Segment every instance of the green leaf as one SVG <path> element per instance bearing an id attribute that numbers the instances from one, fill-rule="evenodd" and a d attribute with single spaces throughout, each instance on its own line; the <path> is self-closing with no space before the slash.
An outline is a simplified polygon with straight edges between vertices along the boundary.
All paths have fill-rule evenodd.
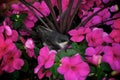
<path id="1" fill-rule="evenodd" d="M 20 28 L 22 23 L 17 21 L 15 22 L 13 22 L 14 29 L 19 29 Z"/>
<path id="2" fill-rule="evenodd" d="M 103 71 L 100 66 L 97 66 L 97 75 L 96 73 L 97 80 L 101 80 L 105 77 L 105 73 Z"/>
<path id="3" fill-rule="evenodd" d="M 66 51 L 61 51 L 59 52 L 58 52 L 56 56 L 60 57 L 60 58 L 64 57 L 66 53 L 64 52 Z"/>
<path id="4" fill-rule="evenodd" d="M 107 63 L 101 63 L 101 65 L 100 65 L 102 70 L 106 72 L 109 72 L 113 69 L 111 69 L 109 64 Z"/>
<path id="5" fill-rule="evenodd" d="M 90 73 L 96 73 L 96 66 L 90 66 L 90 71 L 91 69 Z"/>
<path id="6" fill-rule="evenodd" d="M 39 48 L 37 47 L 34 48 L 35 54 L 37 57 L 39 54 Z"/>
<path id="7" fill-rule="evenodd" d="M 76 43 L 72 43 L 71 45 L 73 49 L 79 52 L 80 50 L 79 49 L 79 45 Z"/>
<path id="8" fill-rule="evenodd" d="M 11 16 L 11 20 L 14 21 L 23 22 L 23 21 L 27 16 L 27 14 L 14 14 Z"/>
<path id="9" fill-rule="evenodd" d="M 27 60 L 24 60 L 24 65 L 21 70 L 24 72 L 27 72 L 29 69 L 29 64 Z"/>
<path id="10" fill-rule="evenodd" d="M 50 69 L 54 77 L 57 77 L 58 75 L 57 68 L 59 67 L 59 63 L 55 63 Z"/>
<path id="11" fill-rule="evenodd" d="M 57 55 L 55 58 L 55 62 L 58 63 L 60 62 L 60 59 Z"/>
<path id="12" fill-rule="evenodd" d="M 105 73 L 101 71 L 99 72 L 98 72 L 97 76 L 97 80 L 101 80 L 105 77 Z"/>
<path id="13" fill-rule="evenodd" d="M 10 19 L 14 22 L 13 23 L 14 29 L 17 29 L 21 27 L 22 24 L 23 26 L 23 22 L 24 20 L 27 16 L 27 14 L 18 14 L 20 15 L 16 14 L 13 14 Z"/>
<path id="14" fill-rule="evenodd" d="M 20 50 L 25 50 L 24 45 L 21 43 L 16 43 L 17 48 L 22 49 Z"/>
<path id="15" fill-rule="evenodd" d="M 19 71 L 15 71 L 9 75 L 12 77 L 12 80 L 18 80 L 19 78 Z"/>
<path id="16" fill-rule="evenodd" d="M 27 14 L 20 14 L 19 16 L 19 20 L 23 21 L 27 16 Z"/>
<path id="17" fill-rule="evenodd" d="M 13 21 L 15 21 L 16 17 L 17 18 L 16 14 L 11 14 L 13 15 L 9 18 Z"/>
<path id="18" fill-rule="evenodd" d="M 58 56 L 61 58 L 66 56 L 70 57 L 76 54 L 77 52 L 73 49 L 68 49 L 65 51 L 59 51 L 61 52 L 57 53 L 57 57 Z"/>
<path id="19" fill-rule="evenodd" d="M 77 51 L 79 53 L 80 53 L 81 56 L 84 57 L 85 50 L 87 46 L 87 45 L 86 41 L 83 41 L 79 43 L 73 43 L 71 44 L 72 48 L 73 49 Z"/>

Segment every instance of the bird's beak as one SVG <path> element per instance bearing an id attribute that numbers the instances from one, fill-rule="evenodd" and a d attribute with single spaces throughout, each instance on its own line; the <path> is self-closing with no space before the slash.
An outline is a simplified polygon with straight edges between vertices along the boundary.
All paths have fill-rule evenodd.
<path id="1" fill-rule="evenodd" d="M 68 43 L 68 41 L 64 41 L 66 42 L 58 43 L 58 45 L 62 48 L 64 48 Z"/>

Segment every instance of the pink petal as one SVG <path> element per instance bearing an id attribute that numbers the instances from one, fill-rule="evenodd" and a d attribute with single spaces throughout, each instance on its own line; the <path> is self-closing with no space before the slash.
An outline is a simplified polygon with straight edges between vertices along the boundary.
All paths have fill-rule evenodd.
<path id="1" fill-rule="evenodd" d="M 117 5 L 113 5 L 115 6 L 110 7 L 110 11 L 113 12 L 119 11 L 118 10 Z"/>
<path id="2" fill-rule="evenodd" d="M 71 57 L 70 59 L 71 65 L 76 65 L 82 62 L 81 56 L 80 56 L 78 52 L 77 54 Z"/>
<path id="3" fill-rule="evenodd" d="M 57 71 L 62 74 L 64 74 L 70 69 L 70 65 L 68 64 L 70 64 L 69 59 L 68 57 L 63 57 L 61 60 L 61 65 L 58 67 Z"/>
<path id="4" fill-rule="evenodd" d="M 27 41 L 25 43 L 25 47 L 30 49 L 34 49 L 35 45 L 34 47 L 34 43 L 32 39 L 30 38 L 31 39 L 27 39 Z"/>
<path id="5" fill-rule="evenodd" d="M 75 73 L 71 70 L 70 70 L 64 74 L 64 76 L 65 80 L 78 80 L 78 79 Z"/>
<path id="6" fill-rule="evenodd" d="M 95 28 L 93 31 L 93 32 L 92 36 L 98 39 L 98 38 L 102 38 L 103 34 L 103 30 L 101 29 Z"/>
<path id="7" fill-rule="evenodd" d="M 31 56 L 31 58 L 35 56 L 34 49 L 31 49 L 27 48 L 26 50 L 26 54 L 27 53 L 30 58 Z"/>
<path id="8" fill-rule="evenodd" d="M 0 37 L 0 46 L 3 46 L 4 44 L 4 39 L 1 37 Z M 1 36 L 3 36 L 4 35 L 0 35 Z"/>
<path id="9" fill-rule="evenodd" d="M 84 29 L 84 27 L 80 27 L 77 31 L 78 31 L 78 34 L 84 34 L 85 27 Z"/>
<path id="10" fill-rule="evenodd" d="M 27 18 L 32 21 L 35 22 L 37 21 L 37 19 L 32 12 L 28 12 L 28 17 Z"/>
<path id="11" fill-rule="evenodd" d="M 49 52 L 49 48 L 47 46 L 43 46 L 45 47 L 41 48 L 39 52 L 40 56 L 46 57 L 47 55 L 48 57 Z"/>
<path id="12" fill-rule="evenodd" d="M 23 65 L 24 65 L 24 61 L 23 60 L 18 58 L 19 59 L 15 59 L 13 65 L 13 66 L 16 70 L 20 70 Z"/>
<path id="13" fill-rule="evenodd" d="M 102 0 L 103 2 L 107 4 L 110 0 Z"/>
<path id="14" fill-rule="evenodd" d="M 116 43 L 117 41 L 119 44 L 120 41 L 120 37 L 118 37 L 114 39 Z"/>
<path id="15" fill-rule="evenodd" d="M 78 31 L 74 29 L 75 30 L 70 30 L 68 33 L 72 36 L 78 35 Z"/>
<path id="16" fill-rule="evenodd" d="M 44 77 L 45 73 L 41 72 L 44 70 L 41 68 L 38 73 L 39 80 L 40 79 L 42 79 Z"/>
<path id="17" fill-rule="evenodd" d="M 26 19 L 24 21 L 25 26 L 29 29 L 33 28 L 34 26 L 34 22 L 32 20 Z"/>
<path id="18" fill-rule="evenodd" d="M 38 66 L 34 68 L 34 73 L 39 73 L 39 71 L 40 71 L 42 66 L 40 65 L 38 65 Z"/>
<path id="19" fill-rule="evenodd" d="M 120 59 L 114 59 L 114 63 L 112 65 L 111 63 L 111 68 L 114 70 L 118 71 L 119 73 L 120 69 Z"/>
<path id="20" fill-rule="evenodd" d="M 13 65 L 7 65 L 3 67 L 2 70 L 7 72 L 12 73 L 15 69 L 11 66 Z"/>
<path id="21" fill-rule="evenodd" d="M 10 36 L 12 35 L 12 31 L 10 27 L 6 25 L 5 27 L 6 33 L 9 37 Z"/>
<path id="22" fill-rule="evenodd" d="M 90 28 L 85 28 L 85 32 L 84 33 L 86 34 L 92 31 L 91 30 Z"/>
<path id="23" fill-rule="evenodd" d="M 106 33 L 104 33 L 103 38 L 104 42 L 108 43 L 112 43 L 113 41 L 111 37 Z"/>
<path id="24" fill-rule="evenodd" d="M 12 30 L 12 35 L 11 36 L 7 36 L 7 38 L 12 40 L 13 41 L 17 41 L 18 39 L 18 32 L 16 30 Z"/>
<path id="25" fill-rule="evenodd" d="M 84 62 L 82 62 L 79 67 L 79 75 L 84 76 L 86 77 L 89 73 L 90 72 L 90 68 L 89 68 L 88 64 L 87 64 Z"/>
<path id="26" fill-rule="evenodd" d="M 50 54 L 48 59 L 46 63 L 45 62 L 45 67 L 46 69 L 52 67 L 52 66 L 54 63 L 55 58 L 55 54 Z"/>
<path id="27" fill-rule="evenodd" d="M 69 0 L 62 0 L 62 11 L 63 13 L 66 9 L 69 3 Z"/>
<path id="28" fill-rule="evenodd" d="M 73 36 L 73 38 L 72 36 L 70 40 L 74 42 L 81 42 L 84 38 L 84 36 Z"/>
<path id="29" fill-rule="evenodd" d="M 97 65 L 101 63 L 102 57 L 101 55 L 93 55 L 92 60 L 91 62 L 95 65 L 97 66 Z"/>
<path id="30" fill-rule="evenodd" d="M 14 58 L 20 58 L 20 57 L 22 54 L 20 50 L 16 48 L 12 48 L 15 50 L 12 52 L 16 53 L 14 54 Z"/>
<path id="31" fill-rule="evenodd" d="M 50 10 L 49 9 L 44 1 L 40 2 L 42 3 L 36 2 L 33 4 L 38 10 L 40 10 L 43 15 L 48 16 L 50 14 Z M 39 16 L 42 17 L 43 17 L 43 16 L 36 11 Z"/>
<path id="32" fill-rule="evenodd" d="M 50 14 L 50 10 L 49 9 L 44 1 L 42 1 L 41 5 L 43 9 L 41 9 L 41 12 L 46 16 L 48 16 Z"/>
<path id="33" fill-rule="evenodd" d="M 104 46 L 98 46 L 94 49 L 96 50 L 96 55 L 98 55 L 102 53 L 104 49 Z"/>
<path id="34" fill-rule="evenodd" d="M 0 26 L 0 33 L 4 32 L 4 26 Z"/>
<path id="35" fill-rule="evenodd" d="M 52 72 L 50 71 L 46 71 L 46 77 L 48 77 L 49 78 L 52 74 Z"/>
<path id="36" fill-rule="evenodd" d="M 111 47 L 107 46 L 106 46 L 104 50 L 104 54 L 102 60 L 104 62 L 106 62 L 110 64 L 114 62 L 112 58 L 113 58 L 113 55 Z"/>
<path id="37" fill-rule="evenodd" d="M 100 23 L 102 20 L 100 16 L 95 16 L 92 18 L 92 22 L 94 25 Z"/>
<path id="38" fill-rule="evenodd" d="M 38 64 L 42 66 L 45 64 L 45 58 L 41 56 L 38 56 Z"/>
<path id="39" fill-rule="evenodd" d="M 92 47 L 88 47 L 85 52 L 85 55 L 91 56 L 95 55 L 95 49 Z"/>

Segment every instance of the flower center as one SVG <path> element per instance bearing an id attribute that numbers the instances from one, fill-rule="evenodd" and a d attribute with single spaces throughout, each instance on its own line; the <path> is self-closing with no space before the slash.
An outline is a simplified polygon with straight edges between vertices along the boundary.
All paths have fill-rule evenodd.
<path id="1" fill-rule="evenodd" d="M 74 70 L 77 68 L 75 66 L 71 66 L 71 69 Z"/>

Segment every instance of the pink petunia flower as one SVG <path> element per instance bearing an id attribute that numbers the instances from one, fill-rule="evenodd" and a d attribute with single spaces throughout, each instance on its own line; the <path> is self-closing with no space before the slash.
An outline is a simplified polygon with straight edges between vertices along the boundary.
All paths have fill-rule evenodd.
<path id="1" fill-rule="evenodd" d="M 110 26 L 114 29 L 120 29 L 120 22 L 119 24 L 120 20 L 120 19 L 116 19 L 112 21 L 111 22 L 112 25 Z M 116 18 L 120 17 L 120 12 L 119 12 L 115 14 L 112 18 Z"/>
<path id="2" fill-rule="evenodd" d="M 94 25 L 100 23 L 102 20 L 103 19 L 99 16 L 94 16 L 91 20 L 92 24 Z"/>
<path id="3" fill-rule="evenodd" d="M 39 53 L 38 60 L 38 66 L 34 69 L 34 73 L 36 73 L 39 77 L 43 75 L 42 74 L 38 74 L 40 72 L 39 71 L 43 68 L 47 69 L 51 67 L 52 67 L 52 66 L 54 63 L 56 51 L 54 50 L 48 50 L 50 49 L 46 46 L 42 47 L 44 48 L 41 48 Z M 41 78 L 40 77 L 40 79 L 41 79 Z"/>
<path id="4" fill-rule="evenodd" d="M 100 54 L 103 52 L 103 46 L 97 46 L 96 48 L 90 47 L 87 48 L 85 53 L 87 61 L 90 63 L 91 63 L 97 66 L 98 65 L 101 63 L 102 57 Z"/>
<path id="5" fill-rule="evenodd" d="M 109 34 L 105 33 L 104 32 L 103 38 L 104 42 L 109 43 L 113 43 L 114 42 L 112 38 L 111 38 Z"/>
<path id="6" fill-rule="evenodd" d="M 120 41 L 120 34 L 119 36 L 120 32 L 120 29 L 113 29 L 111 33 L 110 32 L 110 36 L 114 41 L 119 43 Z"/>
<path id="7" fill-rule="evenodd" d="M 69 0 L 61 0 L 62 2 L 62 12 L 64 12 L 67 8 L 69 4 Z M 51 1 L 53 5 L 53 6 L 57 6 L 58 8 L 57 0 L 51 0 Z"/>
<path id="8" fill-rule="evenodd" d="M 34 27 L 34 22 L 32 20 L 26 19 L 24 21 L 25 26 L 30 29 Z"/>
<path id="9" fill-rule="evenodd" d="M 3 33 L 4 31 L 4 26 L 0 26 L 0 33 Z"/>
<path id="10" fill-rule="evenodd" d="M 55 0 L 50 0 L 52 4 L 52 6 L 56 6 L 57 5 L 57 1 Z"/>
<path id="11" fill-rule="evenodd" d="M 44 16 L 48 16 L 50 13 L 50 11 L 48 7 L 45 2 L 45 1 L 40 2 L 42 3 L 38 2 L 36 2 L 32 5 L 35 6 Z M 37 14 L 41 17 L 43 17 L 40 13 L 36 11 Z"/>
<path id="12" fill-rule="evenodd" d="M 8 36 L 12 35 L 12 28 L 11 30 L 10 26 L 7 25 L 5 21 L 4 20 L 3 25 L 5 32 Z"/>
<path id="13" fill-rule="evenodd" d="M 117 19 L 113 21 L 112 27 L 116 29 L 120 29 L 120 19 Z"/>
<path id="14" fill-rule="evenodd" d="M 103 2 L 107 4 L 109 1 L 112 1 L 110 0 L 102 0 Z"/>
<path id="15" fill-rule="evenodd" d="M 14 14 L 18 14 L 21 13 L 19 12 L 23 10 L 22 9 L 19 5 L 20 4 L 13 4 L 11 5 L 12 13 Z"/>
<path id="16" fill-rule="evenodd" d="M 68 8 L 69 2 L 71 0 L 61 0 L 62 2 L 62 12 L 63 12 Z M 73 10 L 77 4 L 78 0 L 74 0 L 72 8 L 72 12 L 73 14 Z M 51 0 L 51 1 L 53 5 L 53 6 L 57 6 L 58 8 L 57 0 Z"/>
<path id="17" fill-rule="evenodd" d="M 111 48 L 111 46 L 106 46 L 104 50 L 104 53 L 102 61 L 105 62 L 106 62 L 110 65 L 112 69 L 118 72 L 120 72 L 120 44 L 113 44 Z"/>
<path id="18" fill-rule="evenodd" d="M 11 39 L 13 41 L 17 41 L 18 39 L 18 32 L 16 30 L 12 30 L 12 34 L 10 36 L 6 35 L 5 37 L 8 39 Z"/>
<path id="19" fill-rule="evenodd" d="M 69 0 L 62 0 L 62 11 L 64 12 L 67 8 L 69 4 Z"/>
<path id="20" fill-rule="evenodd" d="M 36 21 L 37 23 L 37 19 L 32 12 L 28 11 L 27 12 L 27 17 L 24 21 L 25 26 L 29 29 L 33 28 L 35 23 Z"/>
<path id="21" fill-rule="evenodd" d="M 86 35 L 86 39 L 88 43 L 89 46 L 97 46 L 102 45 L 103 41 L 104 43 L 103 37 L 104 33 L 102 29 L 94 28 L 96 29 L 92 29 L 94 30 Z"/>
<path id="22" fill-rule="evenodd" d="M 5 41 L 3 37 L 0 37 L 0 61 L 3 57 L 3 56 L 15 47 L 15 44 L 11 41 L 13 40 L 7 39 Z"/>
<path id="23" fill-rule="evenodd" d="M 99 15 L 103 21 L 104 20 L 110 17 L 111 15 L 108 9 L 109 8 L 105 8 L 104 10 L 98 13 L 98 17 Z M 95 10 L 92 12 L 95 12 L 101 9 L 102 8 L 97 7 L 93 9 Z"/>
<path id="24" fill-rule="evenodd" d="M 26 13 L 27 15 L 26 19 L 24 21 L 25 26 L 30 29 L 34 27 L 34 23 L 38 20 L 37 19 L 31 11 L 24 5 L 19 3 L 20 4 L 12 4 L 11 8 L 12 6 L 12 13 L 15 14 L 20 14 L 20 12 Z"/>
<path id="25" fill-rule="evenodd" d="M 82 0 L 82 2 L 79 8 L 78 16 L 81 18 L 82 17 L 88 14 L 88 10 L 94 5 L 94 0 Z"/>
<path id="26" fill-rule="evenodd" d="M 35 47 L 34 43 L 32 39 L 27 39 L 27 42 L 26 40 L 25 45 L 26 51 L 29 57 L 35 57 L 34 49 Z"/>
<path id="27" fill-rule="evenodd" d="M 104 10 L 100 12 L 92 18 L 91 17 L 91 21 L 90 19 L 87 24 L 85 26 L 89 27 L 97 24 L 100 23 L 105 20 L 110 18 L 111 15 L 108 9 L 107 8 L 105 9 Z M 87 12 L 86 16 L 84 18 L 83 16 L 82 22 L 84 20 L 93 14 L 97 11 L 101 9 L 102 8 L 96 7 L 94 9 L 93 7 L 93 12 L 91 11 Z M 84 13 L 85 15 L 85 12 Z"/>
<path id="28" fill-rule="evenodd" d="M 112 5 L 114 6 L 110 7 L 110 11 L 113 12 L 117 12 L 119 9 L 117 5 Z"/>
<path id="29" fill-rule="evenodd" d="M 0 33 L 3 33 L 4 31 L 5 35 L 6 40 L 7 39 L 11 39 L 13 41 L 17 41 L 18 39 L 18 32 L 16 30 L 12 30 L 11 28 L 12 27 L 6 24 L 8 22 L 4 21 L 2 27 L 1 25 L 1 29 Z"/>
<path id="30" fill-rule="evenodd" d="M 70 39 L 71 41 L 76 42 L 81 42 L 84 38 L 84 34 L 89 33 L 91 31 L 89 30 L 91 29 L 87 28 L 80 27 L 78 30 L 74 29 L 69 31 L 68 33 L 72 36 Z"/>
<path id="31" fill-rule="evenodd" d="M 13 49 L 9 51 L 5 56 L 4 54 L 3 60 L 1 64 L 1 67 L 2 71 L 5 71 L 10 73 L 16 70 L 20 70 L 23 65 L 24 65 L 24 62 L 21 58 L 20 60 L 21 52 L 21 51 L 16 48 L 13 48 Z"/>
<path id="32" fill-rule="evenodd" d="M 52 74 L 53 73 L 49 70 L 45 70 L 45 72 L 43 67 L 38 71 L 38 75 L 37 73 L 39 79 L 41 79 L 45 76 L 49 78 Z"/>
<path id="33" fill-rule="evenodd" d="M 63 75 L 64 75 L 65 80 L 85 80 L 85 79 L 89 73 L 90 72 L 90 68 L 89 68 L 88 64 L 87 64 L 83 61 L 82 60 L 80 55 L 78 54 L 75 55 L 71 57 L 64 57 L 61 59 L 61 63 L 57 70 L 58 70 L 59 73 Z"/>

